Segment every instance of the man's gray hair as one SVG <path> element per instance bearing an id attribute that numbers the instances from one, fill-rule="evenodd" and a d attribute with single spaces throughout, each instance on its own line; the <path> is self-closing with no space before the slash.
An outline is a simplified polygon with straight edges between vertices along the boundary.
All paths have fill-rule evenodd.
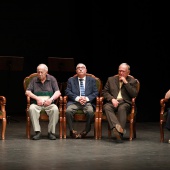
<path id="1" fill-rule="evenodd" d="M 125 65 L 129 68 L 127 69 L 130 70 L 130 65 L 126 63 L 122 63 L 119 65 Z"/>
<path id="2" fill-rule="evenodd" d="M 77 66 L 81 64 L 82 65 L 86 68 L 86 65 L 82 63 L 78 63 L 76 67 L 77 69 Z"/>
<path id="3" fill-rule="evenodd" d="M 43 64 L 39 64 L 37 67 L 38 70 L 38 67 L 43 67 L 47 72 L 48 70 L 48 69 L 47 65 L 46 65 L 42 63 Z"/>

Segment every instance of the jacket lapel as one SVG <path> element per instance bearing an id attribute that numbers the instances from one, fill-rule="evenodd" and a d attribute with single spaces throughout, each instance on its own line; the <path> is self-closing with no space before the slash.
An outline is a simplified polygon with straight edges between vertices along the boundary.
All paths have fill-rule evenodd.
<path id="1" fill-rule="evenodd" d="M 89 78 L 90 77 L 86 76 L 85 88 L 85 92 L 87 88 L 88 90 L 89 84 Z"/>
<path id="2" fill-rule="evenodd" d="M 79 82 L 78 77 L 75 77 L 74 79 L 74 83 L 77 90 L 78 88 L 79 93 L 80 92 L 79 88 L 79 84 L 78 80 Z"/>
<path id="3" fill-rule="evenodd" d="M 119 77 L 117 75 L 115 83 L 116 84 L 118 89 L 119 89 Z"/>

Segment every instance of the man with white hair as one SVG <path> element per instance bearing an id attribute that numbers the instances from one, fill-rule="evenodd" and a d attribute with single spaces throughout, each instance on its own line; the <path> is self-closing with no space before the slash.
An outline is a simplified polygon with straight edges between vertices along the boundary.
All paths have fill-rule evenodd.
<path id="1" fill-rule="evenodd" d="M 45 111 L 49 117 L 48 132 L 48 138 L 51 140 L 56 140 L 55 132 L 56 128 L 56 124 L 58 123 L 59 117 L 59 110 L 56 104 L 54 104 L 54 100 L 56 100 L 61 95 L 56 78 L 51 75 L 48 74 L 48 67 L 44 64 L 40 64 L 37 66 L 37 70 L 38 76 L 33 78 L 29 84 L 26 90 L 25 94 L 31 98 L 31 104 L 29 108 L 29 112 L 31 120 L 35 134 L 32 139 L 35 140 L 39 140 L 41 137 L 41 129 L 39 121 L 40 114 L 41 110 L 45 110 Z"/>

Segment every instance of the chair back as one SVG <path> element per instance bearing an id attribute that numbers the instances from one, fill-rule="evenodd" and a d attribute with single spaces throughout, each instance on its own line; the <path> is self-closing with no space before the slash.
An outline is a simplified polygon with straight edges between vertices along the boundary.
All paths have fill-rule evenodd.
<path id="1" fill-rule="evenodd" d="M 37 77 L 39 75 L 36 73 L 32 73 L 32 74 L 26 77 L 25 78 L 23 82 L 24 90 L 25 92 L 29 84 L 33 77 Z"/>

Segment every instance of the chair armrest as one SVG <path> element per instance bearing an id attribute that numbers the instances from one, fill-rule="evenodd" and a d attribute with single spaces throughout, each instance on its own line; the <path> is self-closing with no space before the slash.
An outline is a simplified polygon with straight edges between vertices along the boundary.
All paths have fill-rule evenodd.
<path id="1" fill-rule="evenodd" d="M 160 120 L 161 122 L 164 121 L 164 115 L 166 103 L 170 100 L 168 99 L 163 98 L 161 99 L 160 100 Z"/>
<path id="2" fill-rule="evenodd" d="M 162 106 L 169 101 L 169 99 L 163 98 L 160 100 L 160 105 Z"/>
<path id="3" fill-rule="evenodd" d="M 0 96 L 0 105 L 1 109 L 0 109 L 3 113 L 6 113 L 5 107 L 6 105 L 6 97 L 2 96 Z M 5 115 L 6 115 L 7 114 L 5 114 Z"/>
<path id="4" fill-rule="evenodd" d="M 102 113 L 103 111 L 103 107 L 104 97 L 100 97 L 99 100 L 99 112 Z"/>
<path id="5" fill-rule="evenodd" d="M 102 118 L 103 112 L 103 105 L 104 97 L 99 97 L 99 108 L 98 117 L 101 121 Z"/>
<path id="6" fill-rule="evenodd" d="M 59 108 L 59 112 L 62 113 L 63 109 L 63 97 L 61 96 L 60 95 L 59 99 L 58 103 L 59 102 L 58 106 Z"/>
<path id="7" fill-rule="evenodd" d="M 6 105 L 6 98 L 4 96 L 0 96 L 0 103 L 4 105 L 5 103 Z"/>
<path id="8" fill-rule="evenodd" d="M 136 98 L 132 98 L 132 105 L 135 105 Z"/>
<path id="9" fill-rule="evenodd" d="M 68 100 L 68 96 L 64 96 L 63 99 L 63 103 L 66 104 L 67 104 Z"/>
<path id="10" fill-rule="evenodd" d="M 65 116 L 66 108 L 68 100 L 68 96 L 64 96 L 63 99 L 63 113 L 64 115 L 62 116 Z"/>
<path id="11" fill-rule="evenodd" d="M 30 100 L 31 100 L 29 96 L 26 96 L 27 104 L 27 112 L 30 106 Z"/>
<path id="12" fill-rule="evenodd" d="M 99 110 L 100 106 L 100 97 L 96 97 L 96 111 L 94 111 L 98 113 L 100 109 Z"/>
<path id="13" fill-rule="evenodd" d="M 130 120 L 134 119 L 135 114 L 136 116 L 135 110 L 136 112 L 136 107 L 135 109 L 136 105 L 136 102 L 135 104 L 136 98 L 137 97 L 133 98 L 132 99 L 131 109 L 130 116 Z"/>

